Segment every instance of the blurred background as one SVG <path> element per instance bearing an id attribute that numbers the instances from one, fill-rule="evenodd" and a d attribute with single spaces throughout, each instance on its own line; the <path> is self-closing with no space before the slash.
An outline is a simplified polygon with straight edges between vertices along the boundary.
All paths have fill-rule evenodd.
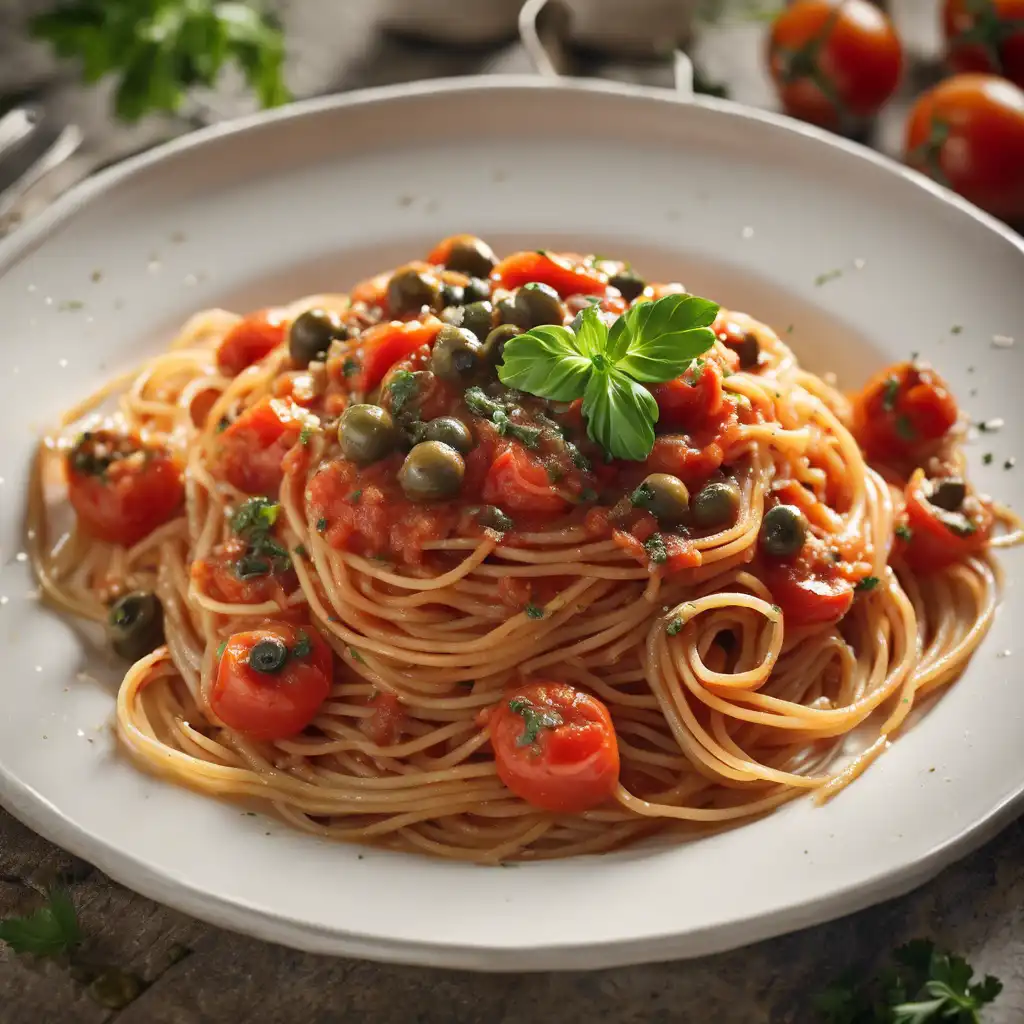
<path id="1" fill-rule="evenodd" d="M 46 148 L 71 124 L 58 169 L 16 205 L 8 192 L 9 225 L 28 215 L 70 184 L 99 167 L 198 126 L 299 98 L 381 84 L 474 73 L 536 73 L 535 62 L 519 39 L 518 0 L 0 0 L 0 114 L 30 103 L 47 130 L 37 132 L 36 148 Z M 541 35 L 557 66 L 568 73 L 671 86 L 670 56 L 678 46 L 694 60 L 697 90 L 816 121 L 911 163 L 1014 224 L 1024 218 L 1024 93 L 1011 83 L 1024 84 L 1024 0 L 668 0 L 550 0 L 540 16 Z M 0 191 L 25 169 L 32 153 L 0 173 Z M 957 71 L 980 71 L 1000 76 L 1001 81 L 952 79 Z M 4 131 L 0 127 L 0 161 L 4 154 Z"/>

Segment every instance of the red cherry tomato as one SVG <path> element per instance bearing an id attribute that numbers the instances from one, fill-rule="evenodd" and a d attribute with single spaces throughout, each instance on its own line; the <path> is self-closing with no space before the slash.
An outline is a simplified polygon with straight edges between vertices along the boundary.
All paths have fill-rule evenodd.
<path id="1" fill-rule="evenodd" d="M 493 460 L 484 482 L 483 493 L 484 501 L 510 512 L 562 513 L 568 510 L 570 504 L 558 492 L 549 477 L 543 462 L 534 456 L 517 443 L 512 443 Z"/>
<path id="2" fill-rule="evenodd" d="M 834 567 L 827 564 L 808 564 L 798 558 L 794 561 L 765 560 L 764 579 L 788 623 L 796 626 L 822 624 L 838 621 L 848 612 L 853 602 L 854 590 L 852 583 L 841 576 Z"/>
<path id="3" fill-rule="evenodd" d="M 311 722 L 328 696 L 332 679 L 333 654 L 315 628 L 273 621 L 253 630 L 234 634 L 230 637 L 220 658 L 209 696 L 210 709 L 228 727 L 255 739 L 271 741 L 295 736 Z M 280 656 L 276 661 L 264 655 L 267 645 Z"/>
<path id="4" fill-rule="evenodd" d="M 216 600 L 233 604 L 257 604 L 269 600 L 282 598 L 297 587 L 297 577 L 294 570 L 251 575 L 240 572 L 238 562 L 249 552 L 249 546 L 241 538 L 234 538 L 218 546 L 205 558 L 194 561 L 190 568 L 190 575 L 200 591 Z M 273 568 L 273 561 L 268 559 L 268 564 Z"/>
<path id="5" fill-rule="evenodd" d="M 263 358 L 284 341 L 287 327 L 287 320 L 282 309 L 265 309 L 250 314 L 237 323 L 221 341 L 217 354 L 218 367 L 224 375 L 235 376 L 249 366 Z"/>
<path id="6" fill-rule="evenodd" d="M 368 703 L 373 709 L 373 715 L 360 721 L 360 730 L 377 746 L 393 746 L 400 740 L 406 716 L 400 700 L 396 695 L 386 692 L 378 692 Z"/>
<path id="7" fill-rule="evenodd" d="M 615 731 L 608 710 L 601 701 L 565 683 L 544 681 L 528 683 L 512 689 L 490 715 L 491 740 L 499 777 L 512 792 L 536 807 L 559 813 L 581 813 L 606 802 L 618 784 L 620 761 Z"/>
<path id="8" fill-rule="evenodd" d="M 906 490 L 906 526 L 909 532 L 909 539 L 906 545 L 906 558 L 909 565 L 918 572 L 935 571 L 983 551 L 988 545 L 994 520 L 990 506 L 969 492 L 959 511 L 951 512 L 933 505 L 928 497 L 934 483 L 927 480 L 923 471 L 918 469 L 911 477 Z"/>
<path id="9" fill-rule="evenodd" d="M 770 70 L 786 113 L 826 127 L 838 127 L 851 117 L 861 119 L 875 114 L 896 90 L 902 69 L 902 49 L 897 35 L 888 17 L 868 0 L 797 0 L 779 13 L 771 29 L 768 56 Z"/>
<path id="10" fill-rule="evenodd" d="M 906 160 L 908 164 L 993 214 L 1011 220 L 1024 216 L 1024 90 L 1002 78 L 980 74 L 963 74 L 947 79 L 919 97 L 911 113 L 906 132 Z"/>
<path id="11" fill-rule="evenodd" d="M 877 374 L 856 398 L 854 404 L 854 433 L 869 460 L 884 462 L 907 460 L 919 461 L 928 455 L 936 442 L 945 436 L 958 420 L 958 408 L 944 381 L 931 368 L 910 363 L 894 364 Z"/>
<path id="12" fill-rule="evenodd" d="M 163 446 L 144 444 L 136 434 L 99 430 L 84 433 L 67 456 L 66 465 L 69 499 L 83 528 L 98 539 L 130 547 L 172 518 L 184 500 L 182 468 Z"/>
<path id="13" fill-rule="evenodd" d="M 366 394 L 380 383 L 390 369 L 425 345 L 431 344 L 443 324 L 437 318 L 431 317 L 425 322 L 414 320 L 406 322 L 392 321 L 373 326 L 363 333 L 360 343 L 359 371 L 351 377 L 351 388 Z"/>
<path id="14" fill-rule="evenodd" d="M 688 432 L 703 427 L 709 418 L 722 410 L 723 401 L 722 372 L 718 364 L 712 361 L 705 361 L 697 365 L 691 365 L 681 377 L 665 383 L 648 385 L 659 407 L 658 429 L 662 431 L 677 431 Z"/>
<path id="15" fill-rule="evenodd" d="M 943 11 L 943 22 L 950 66 L 957 72 L 981 72 L 997 74 L 1024 88 L 1024 0 L 946 0 Z"/>
<path id="16" fill-rule="evenodd" d="M 283 460 L 286 453 L 298 440 L 303 423 L 302 410 L 289 401 L 264 397 L 243 412 L 219 437 L 216 463 L 222 476 L 240 490 L 253 495 L 274 496 L 278 494 L 283 477 Z"/>
<path id="17" fill-rule="evenodd" d="M 606 295 L 608 280 L 607 275 L 586 264 L 572 262 L 560 256 L 551 253 L 534 251 L 523 251 L 512 254 L 497 264 L 491 274 L 491 281 L 509 290 L 533 282 L 544 283 L 556 290 L 562 298 L 578 294 Z"/>

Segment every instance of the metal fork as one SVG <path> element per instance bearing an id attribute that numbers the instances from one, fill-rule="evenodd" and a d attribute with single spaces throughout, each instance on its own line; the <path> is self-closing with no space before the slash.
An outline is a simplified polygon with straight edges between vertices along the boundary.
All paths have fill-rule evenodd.
<path id="1" fill-rule="evenodd" d="M 0 235 L 11 229 L 18 221 L 18 206 L 36 185 L 71 156 L 81 144 L 82 134 L 77 126 L 64 124 L 47 115 L 42 107 L 29 105 L 12 109 L 0 118 Z"/>

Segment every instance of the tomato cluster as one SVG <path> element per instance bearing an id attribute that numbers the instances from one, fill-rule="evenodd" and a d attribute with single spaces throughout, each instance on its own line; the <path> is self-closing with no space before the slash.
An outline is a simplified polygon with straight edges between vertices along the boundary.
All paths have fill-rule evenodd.
<path id="1" fill-rule="evenodd" d="M 948 64 L 955 74 L 918 97 L 905 128 L 905 162 L 992 213 L 1011 221 L 1024 217 L 1024 0 L 944 0 L 943 18 Z M 768 38 L 768 64 L 784 110 L 794 116 L 834 130 L 851 130 L 878 112 L 896 91 L 902 74 L 903 54 L 900 38 L 886 14 L 870 0 L 795 0 L 777 15 Z"/>

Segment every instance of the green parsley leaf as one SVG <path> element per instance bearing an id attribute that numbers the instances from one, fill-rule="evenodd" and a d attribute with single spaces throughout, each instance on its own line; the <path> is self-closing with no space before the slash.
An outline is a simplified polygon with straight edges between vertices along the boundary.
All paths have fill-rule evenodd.
<path id="1" fill-rule="evenodd" d="M 708 300 L 685 294 L 675 294 L 633 307 L 615 321 L 610 331 L 593 305 L 582 311 L 577 332 L 551 325 L 539 327 L 508 340 L 498 375 L 503 384 L 550 400 L 569 401 L 582 397 L 588 435 L 611 456 L 639 461 L 646 458 L 653 447 L 659 408 L 644 384 L 672 380 L 684 372 L 694 358 L 712 347 L 715 339 L 710 327 L 720 307 Z M 466 392 L 467 405 L 475 414 L 493 417 L 496 405 L 475 388 Z"/>
<path id="2" fill-rule="evenodd" d="M 653 564 L 664 564 L 667 560 L 668 556 L 663 537 L 660 533 L 653 533 L 644 543 L 644 548 L 647 553 L 650 560 Z"/>
<path id="3" fill-rule="evenodd" d="M 677 617 L 670 621 L 666 627 L 666 633 L 670 636 L 676 636 L 682 629 L 684 624 L 682 618 Z"/>
<path id="4" fill-rule="evenodd" d="M 587 423 L 588 436 L 614 457 L 642 461 L 651 453 L 655 439 L 654 427 L 659 415 L 657 403 L 649 391 L 626 375 L 613 369 L 604 372 L 592 374 L 583 397 L 582 411 Z"/>
<path id="5" fill-rule="evenodd" d="M 873 576 L 867 576 L 860 580 L 854 587 L 855 591 L 863 592 L 867 592 L 876 588 L 880 582 L 880 578 Z"/>
<path id="6" fill-rule="evenodd" d="M 117 115 L 130 123 L 152 112 L 177 112 L 191 87 L 214 87 L 226 62 L 233 61 L 240 69 L 262 106 L 276 106 L 291 99 L 283 80 L 284 42 L 277 20 L 256 5 L 220 0 L 63 0 L 53 10 L 35 17 L 30 24 L 32 35 L 49 43 L 59 57 L 80 60 L 86 82 L 94 83 L 109 75 L 117 79 L 114 102 Z"/>
<path id="7" fill-rule="evenodd" d="M 906 542 L 909 542 L 913 536 L 913 530 L 908 526 L 904 524 L 901 524 L 896 527 L 894 532 L 896 536 Z"/>
<path id="8" fill-rule="evenodd" d="M 307 424 L 301 428 L 299 436 L 299 443 L 304 446 L 307 446 L 312 437 L 313 433 L 313 428 Z"/>
<path id="9" fill-rule="evenodd" d="M 294 549 L 294 554 L 300 557 L 304 558 L 308 556 L 308 551 L 304 544 L 300 543 Z"/>
<path id="10" fill-rule="evenodd" d="M 316 524 L 316 528 L 318 533 L 323 534 L 326 530 L 328 526 L 328 522 L 327 518 L 322 516 L 318 518 Z"/>
<path id="11" fill-rule="evenodd" d="M 524 717 L 525 726 L 524 731 L 517 740 L 517 746 L 529 746 L 536 742 L 537 736 L 542 728 L 555 728 L 563 724 L 563 717 L 556 711 L 550 710 L 540 711 L 528 701 L 522 698 L 515 698 L 509 701 L 509 709 Z"/>
<path id="12" fill-rule="evenodd" d="M 497 412 L 507 412 L 501 403 L 490 398 L 480 387 L 475 386 L 466 390 L 463 397 L 467 408 L 475 415 L 488 420 Z"/>
<path id="13" fill-rule="evenodd" d="M 349 645 L 348 649 L 350 656 L 356 661 L 360 663 L 365 664 L 365 660 L 361 653 L 354 647 L 350 646 Z"/>
<path id="14" fill-rule="evenodd" d="M 524 611 L 529 618 L 534 619 L 540 619 L 544 618 L 545 613 L 543 608 L 538 606 L 531 602 L 529 602 L 525 607 Z"/>
<path id="15" fill-rule="evenodd" d="M 498 410 L 492 415 L 492 420 L 501 436 L 510 436 L 518 440 L 528 448 L 533 449 L 539 448 L 543 430 L 539 428 L 517 423 L 511 420 L 504 411 Z"/>
<path id="16" fill-rule="evenodd" d="M 254 497 L 247 500 L 235 511 L 231 521 L 231 528 L 233 532 L 244 538 L 255 532 L 265 532 L 270 530 L 276 522 L 280 512 L 281 506 L 267 497 Z"/>
<path id="17" fill-rule="evenodd" d="M 228 643 L 226 639 L 221 641 L 216 650 L 216 659 L 219 660 L 223 655 Z"/>
<path id="18" fill-rule="evenodd" d="M 646 509 L 649 508 L 655 496 L 653 489 L 647 482 L 643 482 L 633 491 L 630 497 L 631 504 L 635 507 Z"/>
<path id="19" fill-rule="evenodd" d="M 74 906 L 67 890 L 61 887 L 55 887 L 48 892 L 45 904 L 27 916 L 9 918 L 0 922 L 0 941 L 7 943 L 14 953 L 53 956 L 68 952 L 81 942 L 81 934 Z"/>
<path id="20" fill-rule="evenodd" d="M 405 370 L 398 370 L 394 375 L 388 385 L 388 389 L 390 396 L 391 412 L 396 415 L 416 396 L 418 389 L 417 381 L 412 372 Z"/>
<path id="21" fill-rule="evenodd" d="M 363 492 L 361 488 L 352 492 L 349 496 L 349 501 L 354 504 L 358 504 L 362 496 Z"/>
<path id="22" fill-rule="evenodd" d="M 360 362 L 355 357 L 349 356 L 344 361 L 342 367 L 343 376 L 348 377 L 353 376 L 359 373 L 360 369 Z"/>
<path id="23" fill-rule="evenodd" d="M 895 427 L 897 435 L 904 440 L 911 441 L 915 440 L 917 436 L 916 431 L 907 415 L 899 415 L 895 422 Z"/>

